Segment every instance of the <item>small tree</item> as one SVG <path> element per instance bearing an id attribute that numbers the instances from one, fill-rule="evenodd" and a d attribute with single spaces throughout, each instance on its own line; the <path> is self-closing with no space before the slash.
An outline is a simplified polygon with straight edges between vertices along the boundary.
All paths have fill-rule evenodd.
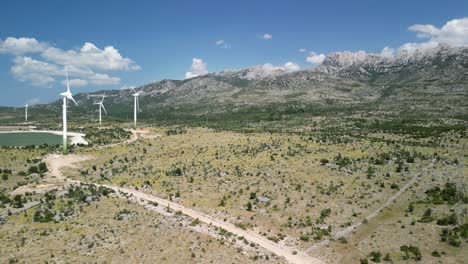
<path id="1" fill-rule="evenodd" d="M 12 202 L 12 206 L 15 208 L 22 208 L 24 206 L 23 203 L 22 196 L 18 194 L 16 195 L 15 195 Z"/>
<path id="2" fill-rule="evenodd" d="M 247 211 L 252 211 L 252 203 L 249 201 L 246 206 L 247 206 Z"/>
<path id="3" fill-rule="evenodd" d="M 40 163 L 39 164 L 39 172 L 44 173 L 48 171 L 48 169 L 46 163 L 42 162 Z"/>

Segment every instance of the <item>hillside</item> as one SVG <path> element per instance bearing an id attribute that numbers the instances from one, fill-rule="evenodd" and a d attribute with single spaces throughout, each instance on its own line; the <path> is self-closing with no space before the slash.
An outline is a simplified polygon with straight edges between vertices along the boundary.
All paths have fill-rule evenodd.
<path id="1" fill-rule="evenodd" d="M 297 113 L 311 113 L 331 110 L 336 112 L 367 109 L 388 111 L 394 113 L 409 112 L 431 114 L 439 116 L 463 116 L 467 109 L 466 99 L 468 91 L 468 48 L 453 47 L 442 44 L 434 48 L 414 51 L 401 51 L 397 56 L 387 56 L 362 52 L 338 52 L 329 54 L 319 66 L 306 70 L 294 72 L 286 72 L 280 69 L 272 69 L 261 65 L 239 70 L 231 70 L 209 74 L 185 80 L 164 80 L 140 86 L 145 90 L 140 99 L 141 110 L 140 119 L 150 121 L 198 118 L 245 115 L 253 115 L 261 119 L 265 119 Z M 111 118 L 118 120 L 132 119 L 133 101 L 130 90 L 113 90 L 105 92 L 105 104 Z M 71 114 L 94 114 L 97 110 L 93 103 L 104 91 L 99 91 L 91 94 L 83 93 L 74 96 L 80 106 L 70 108 Z M 49 104 L 36 106 L 31 109 L 32 113 L 39 112 L 44 117 L 57 117 L 61 110 L 61 100 Z M 10 116 L 16 116 L 20 121 L 23 111 L 7 108 L 0 110 L 3 119 L 12 120 Z"/>

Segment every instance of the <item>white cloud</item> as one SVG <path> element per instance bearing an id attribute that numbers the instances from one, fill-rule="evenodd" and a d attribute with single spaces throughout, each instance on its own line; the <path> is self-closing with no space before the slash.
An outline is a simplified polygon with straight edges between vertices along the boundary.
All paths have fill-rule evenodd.
<path id="1" fill-rule="evenodd" d="M 191 78 L 206 74 L 208 73 L 207 66 L 207 64 L 201 59 L 197 58 L 193 58 L 191 67 L 191 71 L 185 73 L 185 79 Z"/>
<path id="2" fill-rule="evenodd" d="M 271 40 L 272 39 L 272 35 L 270 34 L 266 33 L 262 35 L 261 38 L 265 40 Z"/>
<path id="3" fill-rule="evenodd" d="M 70 65 L 80 67 L 85 67 L 90 69 L 107 70 L 122 70 L 126 71 L 131 70 L 139 70 L 142 68 L 131 59 L 122 57 L 117 49 L 112 46 L 107 46 L 103 49 L 100 49 L 93 44 L 88 42 L 86 42 L 79 51 L 71 50 L 65 51 L 57 48 L 51 47 L 45 50 L 41 55 L 44 58 L 57 64 L 64 65 Z"/>
<path id="4" fill-rule="evenodd" d="M 57 77 L 62 79 L 62 84 L 66 85 L 63 80 L 65 76 L 65 68 L 51 63 L 36 60 L 30 57 L 25 57 L 19 56 L 14 59 L 14 64 L 11 69 L 11 72 L 16 79 L 23 82 L 30 82 L 31 85 L 38 86 L 43 86 L 50 87 L 52 83 L 56 82 Z M 70 77 L 79 77 L 70 80 L 70 85 L 77 87 L 84 86 L 89 84 L 98 85 L 109 85 L 118 84 L 121 80 L 117 77 L 110 76 L 107 74 L 97 73 L 89 69 L 80 68 L 73 66 L 69 66 L 67 69 Z"/>
<path id="5" fill-rule="evenodd" d="M 303 53 L 307 51 L 308 50 L 304 48 L 300 48 L 299 51 L 299 52 Z"/>
<path id="6" fill-rule="evenodd" d="M 416 32 L 419 38 L 424 38 L 429 39 L 429 42 L 445 43 L 450 44 L 457 46 L 468 46 L 468 17 L 465 18 L 449 20 L 445 25 L 440 28 L 438 28 L 433 25 L 428 24 L 424 25 L 418 24 L 410 26 L 408 30 Z"/>
<path id="7" fill-rule="evenodd" d="M 284 71 L 289 72 L 298 71 L 300 68 L 300 66 L 295 63 L 291 62 L 288 62 L 283 65 L 281 65 L 275 66 L 269 63 L 265 64 L 261 66 L 264 71 L 269 74 L 275 71 Z"/>
<path id="8" fill-rule="evenodd" d="M 226 49 L 231 47 L 230 44 L 229 44 L 223 40 L 222 39 L 217 41 L 216 40 L 215 45 Z"/>
<path id="9" fill-rule="evenodd" d="M 80 87 L 88 85 L 88 81 L 87 80 L 79 79 L 70 79 L 69 82 L 70 86 L 75 87 Z M 65 87 L 66 83 L 66 80 L 62 80 L 61 82 Z"/>
<path id="10" fill-rule="evenodd" d="M 30 106 L 36 105 L 40 103 L 40 99 L 38 98 L 33 98 L 29 100 L 25 103 L 28 104 Z"/>
<path id="11" fill-rule="evenodd" d="M 55 81 L 54 75 L 55 76 L 59 75 L 60 69 L 56 65 L 45 62 L 35 60 L 30 57 L 25 57 L 19 56 L 14 59 L 14 64 L 10 70 L 14 77 L 20 81 L 24 82 L 28 81 L 35 86 L 48 86 Z"/>
<path id="12" fill-rule="evenodd" d="M 318 54 L 315 52 L 310 50 L 309 55 L 306 59 L 307 62 L 314 64 L 317 64 L 322 63 L 326 56 L 323 54 Z"/>
<path id="13" fill-rule="evenodd" d="M 440 28 L 430 24 L 417 24 L 413 25 L 408 28 L 409 30 L 417 33 L 417 37 L 424 39 L 427 39 L 427 41 L 418 43 L 413 42 L 404 44 L 398 48 L 399 52 L 404 51 L 411 53 L 418 49 L 424 49 L 436 47 L 440 43 L 444 43 L 449 44 L 455 46 L 468 46 L 468 17 L 458 19 L 454 19 L 447 22 Z"/>
<path id="14" fill-rule="evenodd" d="M 9 37 L 3 41 L 0 38 L 0 53 L 9 53 L 13 54 L 18 55 L 26 53 L 35 53 L 44 51 L 48 46 L 48 44 L 37 41 L 35 38 L 19 38 Z"/>
<path id="15" fill-rule="evenodd" d="M 288 72 L 297 71 L 301 68 L 300 67 L 298 64 L 291 62 L 287 62 L 286 64 L 285 62 L 284 69 Z"/>
<path id="16" fill-rule="evenodd" d="M 395 53 L 395 49 L 394 49 L 390 47 L 386 46 L 387 47 L 384 47 L 381 51 L 380 55 L 387 57 L 391 57 Z"/>
<path id="17" fill-rule="evenodd" d="M 66 66 L 71 79 L 70 84 L 76 87 L 90 85 L 112 85 L 120 83 L 120 78 L 101 72 L 95 71 L 132 71 L 142 69 L 133 60 L 124 57 L 112 46 L 107 46 L 103 49 L 98 48 L 94 44 L 87 42 L 78 50 L 64 50 L 51 46 L 45 42 L 41 42 L 33 38 L 19 38 L 9 37 L 4 41 L 0 40 L 0 53 L 8 53 L 17 55 L 10 70 L 13 76 L 18 80 L 24 82 L 30 82 L 31 85 L 38 86 L 45 86 L 49 87 L 56 82 L 58 77 L 63 80 Z M 31 56 L 20 56 L 26 53 L 34 53 L 39 55 L 45 60 L 41 61 Z"/>
<path id="18" fill-rule="evenodd" d="M 89 77 L 88 78 L 90 84 L 99 85 L 115 85 L 120 83 L 120 78 L 112 76 L 110 76 L 107 74 L 95 73 Z"/>
<path id="19" fill-rule="evenodd" d="M 404 51 L 411 53 L 419 49 L 425 49 L 432 48 L 436 47 L 439 43 L 432 41 L 427 41 L 429 42 L 415 43 L 407 43 L 400 46 L 398 50 L 399 52 Z"/>
<path id="20" fill-rule="evenodd" d="M 126 84 L 122 86 L 121 85 L 120 90 L 126 90 L 130 89 L 135 88 L 135 86 L 127 85 Z"/>

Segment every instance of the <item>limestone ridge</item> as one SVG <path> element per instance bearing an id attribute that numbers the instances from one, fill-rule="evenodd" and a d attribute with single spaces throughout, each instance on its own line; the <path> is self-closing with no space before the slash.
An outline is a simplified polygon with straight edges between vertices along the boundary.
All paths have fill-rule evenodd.
<path id="1" fill-rule="evenodd" d="M 221 112 L 251 107 L 258 107 L 288 104 L 322 104 L 326 103 L 341 104 L 352 104 L 369 102 L 387 104 L 408 100 L 428 102 L 448 103 L 451 107 L 459 105 L 464 108 L 463 100 L 468 94 L 468 47 L 453 47 L 443 43 L 435 47 L 410 51 L 403 50 L 392 56 L 366 53 L 362 51 L 354 52 L 337 52 L 329 54 L 320 65 L 310 69 L 292 72 L 272 65 L 261 65 L 238 70 L 226 70 L 221 72 L 208 74 L 185 80 L 165 80 L 149 83 L 142 86 L 145 92 L 141 95 L 141 107 L 144 113 L 180 109 L 191 109 L 190 114 L 202 114 L 208 112 Z M 110 114 L 130 110 L 120 106 L 132 104 L 131 90 L 106 91 L 106 98 Z M 97 95 L 103 92 L 99 91 L 94 93 L 83 93 L 76 96 L 82 111 L 87 111 L 87 104 L 91 104 Z"/>

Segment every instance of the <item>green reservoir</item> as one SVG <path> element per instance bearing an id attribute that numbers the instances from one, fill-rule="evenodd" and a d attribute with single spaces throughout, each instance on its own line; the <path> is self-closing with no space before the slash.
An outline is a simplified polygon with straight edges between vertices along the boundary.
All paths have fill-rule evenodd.
<path id="1" fill-rule="evenodd" d="M 41 145 L 45 144 L 52 145 L 62 144 L 62 136 L 49 133 L 0 133 L 0 146 L 24 146 L 37 145 Z"/>

